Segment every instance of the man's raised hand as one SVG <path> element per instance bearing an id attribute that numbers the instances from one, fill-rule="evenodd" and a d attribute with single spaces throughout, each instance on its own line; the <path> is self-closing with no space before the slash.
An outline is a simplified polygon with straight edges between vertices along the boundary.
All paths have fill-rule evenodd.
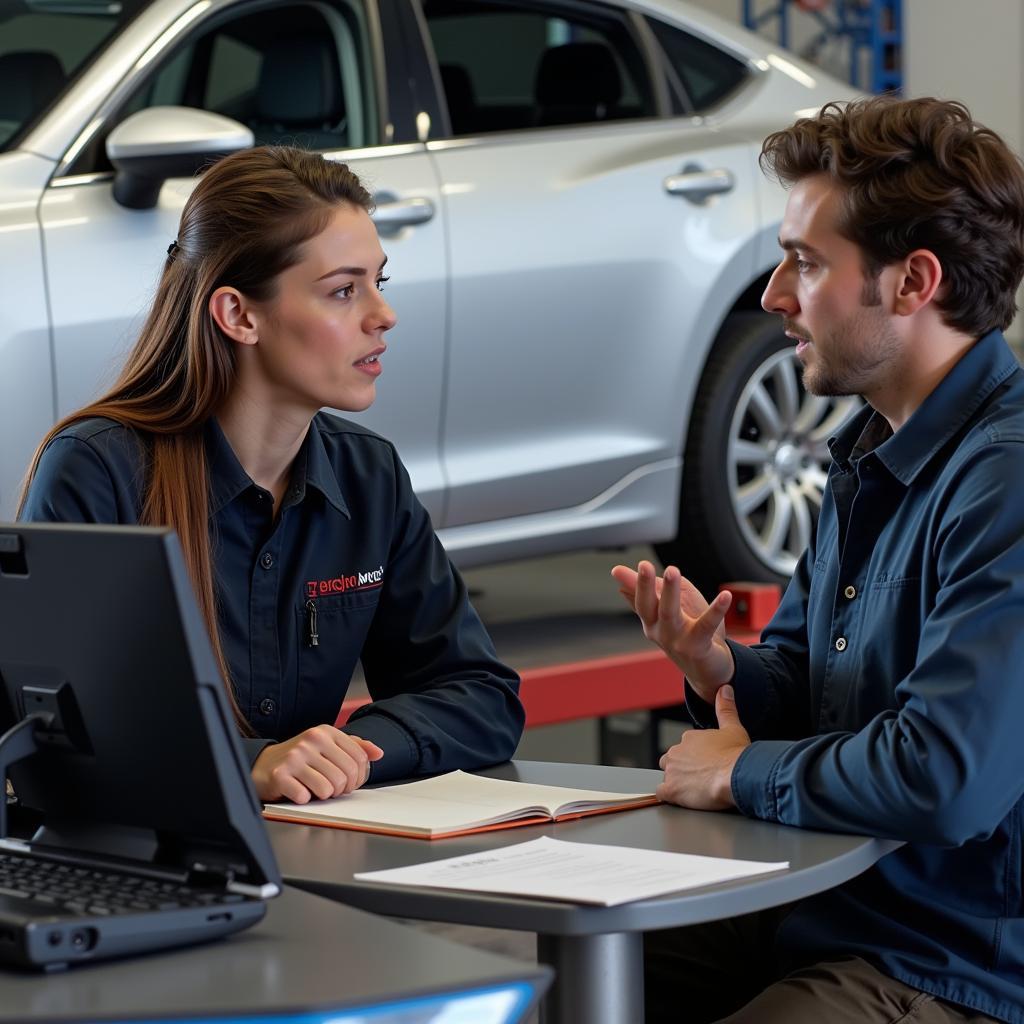
<path id="1" fill-rule="evenodd" d="M 610 570 L 624 598 L 640 619 L 645 636 L 663 650 L 683 671 L 694 690 L 707 702 L 714 703 L 717 690 L 732 679 L 735 665 L 732 653 L 725 641 L 724 617 L 731 603 L 731 594 L 724 590 L 709 604 L 695 587 L 673 566 L 666 567 L 663 578 L 658 577 L 651 561 L 640 561 L 636 571 L 619 564 Z"/>

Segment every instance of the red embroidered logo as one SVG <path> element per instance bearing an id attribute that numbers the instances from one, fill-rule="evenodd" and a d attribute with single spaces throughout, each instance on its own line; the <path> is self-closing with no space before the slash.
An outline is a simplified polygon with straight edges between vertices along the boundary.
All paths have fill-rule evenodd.
<path id="1" fill-rule="evenodd" d="M 374 569 L 349 575 L 343 574 L 330 579 L 312 580 L 306 582 L 307 597 L 312 598 L 351 591 L 371 589 L 382 586 L 383 578 L 383 566 Z"/>

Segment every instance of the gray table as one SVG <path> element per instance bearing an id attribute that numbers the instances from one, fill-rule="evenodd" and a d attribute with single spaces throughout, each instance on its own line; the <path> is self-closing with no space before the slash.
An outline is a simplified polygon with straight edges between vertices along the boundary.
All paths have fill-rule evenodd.
<path id="1" fill-rule="evenodd" d="M 201 1020 L 229 1018 L 242 1024 L 250 1015 L 262 1020 L 301 1014 L 304 1024 L 323 1018 L 342 1024 L 353 1013 L 358 1020 L 375 1024 L 421 1024 L 437 1015 L 441 994 L 522 985 L 520 1009 L 510 1020 L 520 1020 L 546 984 L 549 972 L 508 958 L 472 950 L 296 890 L 287 890 L 269 903 L 266 917 L 258 925 L 223 940 L 174 951 L 74 967 L 57 975 L 0 968 L 0 1022 L 136 1021 L 159 1018 Z"/>
<path id="2" fill-rule="evenodd" d="M 270 834 L 285 879 L 297 886 L 378 914 L 538 932 L 538 959 L 556 969 L 556 982 L 541 1005 L 544 1024 L 635 1024 L 643 1019 L 642 932 L 730 917 L 786 903 L 831 888 L 861 873 L 901 844 L 863 837 L 810 832 L 749 820 L 734 814 L 715 814 L 658 806 L 556 824 L 532 826 L 430 842 L 321 827 L 269 822 Z M 392 886 L 354 880 L 356 872 L 399 867 L 523 842 L 545 834 L 559 839 L 722 857 L 790 863 L 790 871 L 693 890 L 608 908 L 487 894 Z M 640 769 L 533 762 L 514 762 L 480 773 L 528 782 L 625 792 L 654 791 L 663 773 Z"/>

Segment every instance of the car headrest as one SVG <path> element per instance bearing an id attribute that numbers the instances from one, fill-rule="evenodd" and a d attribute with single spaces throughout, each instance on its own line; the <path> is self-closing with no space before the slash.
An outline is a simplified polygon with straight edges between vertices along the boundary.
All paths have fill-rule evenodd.
<path id="1" fill-rule="evenodd" d="M 282 39 L 264 54 L 257 89 L 257 116 L 261 119 L 295 127 L 318 127 L 337 123 L 345 115 L 344 100 L 340 88 L 340 76 L 337 53 L 332 37 L 295 36 Z"/>
<path id="2" fill-rule="evenodd" d="M 20 51 L 0 55 L 0 119 L 24 123 L 48 105 L 65 83 L 65 72 L 57 56 L 49 51 Z"/>
<path id="3" fill-rule="evenodd" d="M 439 70 L 443 88 L 447 103 L 453 130 L 457 133 L 468 130 L 468 122 L 475 111 L 475 95 L 471 79 L 466 69 L 462 65 L 440 64 Z"/>
<path id="4" fill-rule="evenodd" d="M 621 78 L 613 55 L 607 46 L 600 43 L 569 43 L 547 49 L 543 54 L 537 72 L 535 86 L 535 100 L 540 107 L 576 107 L 589 106 L 610 108 L 619 102 L 621 91 Z"/>

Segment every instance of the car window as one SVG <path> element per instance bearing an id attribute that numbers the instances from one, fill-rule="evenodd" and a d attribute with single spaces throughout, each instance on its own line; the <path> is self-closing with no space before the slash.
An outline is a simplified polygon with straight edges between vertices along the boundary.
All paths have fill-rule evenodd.
<path id="1" fill-rule="evenodd" d="M 557 125 L 579 124 L 656 116 L 655 102 L 642 55 L 622 17 L 599 7 L 495 3 L 488 0 L 427 0 L 424 9 L 455 136 Z"/>
<path id="2" fill-rule="evenodd" d="M 64 90 L 70 82 L 123 26 L 137 14 L 145 0 L 77 0 L 65 3 L 48 0 L 0 0 L 0 152 L 13 147 Z"/>
<path id="3" fill-rule="evenodd" d="M 728 96 L 747 78 L 749 70 L 741 60 L 682 30 L 650 17 L 648 21 L 668 60 L 669 77 L 677 113 L 700 113 L 716 105 Z"/>
<path id="4" fill-rule="evenodd" d="M 365 25 L 355 7 L 314 4 L 283 4 L 221 19 L 182 42 L 136 90 L 108 122 L 105 132 L 90 143 L 67 173 L 74 174 L 111 169 L 105 154 L 105 137 L 114 126 L 130 114 L 152 106 L 176 105 L 204 109 L 230 117 L 252 128 L 256 144 L 290 144 L 321 151 L 375 145 L 377 121 Z"/>

